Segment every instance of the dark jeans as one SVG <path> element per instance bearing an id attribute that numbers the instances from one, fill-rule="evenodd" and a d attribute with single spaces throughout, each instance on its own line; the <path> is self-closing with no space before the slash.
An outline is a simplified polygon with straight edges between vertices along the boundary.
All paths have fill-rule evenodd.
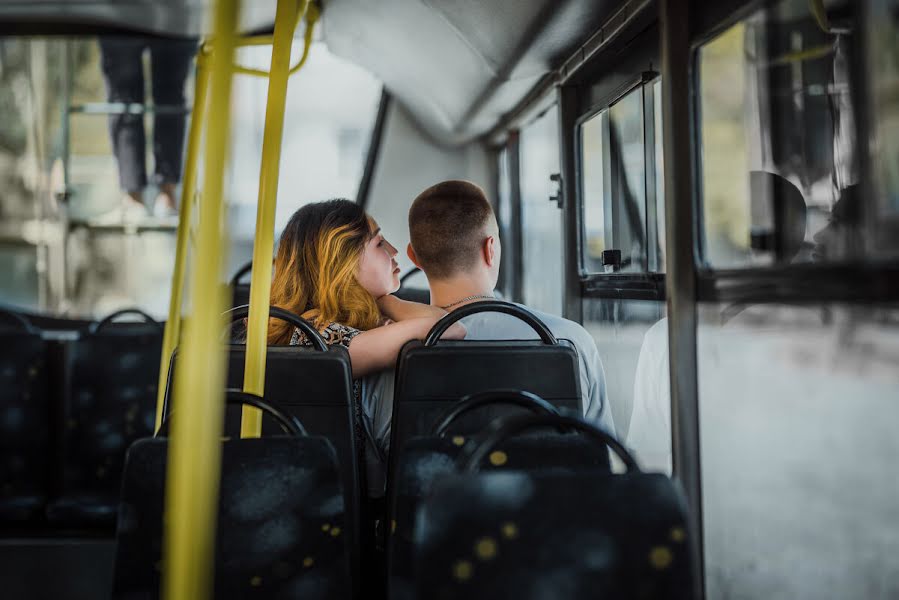
<path id="1" fill-rule="evenodd" d="M 99 42 L 102 58 L 102 67 L 106 82 L 109 102 L 143 104 L 145 91 L 143 68 L 141 58 L 145 49 L 150 53 L 152 93 L 154 106 L 185 106 L 185 82 L 198 42 L 191 40 L 170 40 L 146 38 L 100 38 Z M 129 192 L 141 192 L 146 185 L 144 116 L 140 114 L 112 114 L 108 120 L 114 154 L 117 158 L 121 188 Z M 154 180 L 157 184 L 180 182 L 185 123 L 185 114 L 155 114 L 153 129 L 153 149 L 155 168 Z"/>

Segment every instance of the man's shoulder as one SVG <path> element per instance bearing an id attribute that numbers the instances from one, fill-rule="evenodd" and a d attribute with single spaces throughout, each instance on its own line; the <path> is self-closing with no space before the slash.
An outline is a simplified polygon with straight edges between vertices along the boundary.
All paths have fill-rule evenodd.
<path id="1" fill-rule="evenodd" d="M 495 336 L 504 335 L 514 336 L 519 339 L 537 338 L 537 335 L 529 325 L 517 318 L 506 314 L 498 313 L 480 313 L 467 318 L 462 321 L 474 337 L 484 339 Z M 579 324 L 571 320 L 555 315 L 534 309 L 519 303 L 514 304 L 528 311 L 547 326 L 555 337 L 569 340 L 576 346 L 582 348 L 595 348 L 595 343 L 589 333 Z"/>

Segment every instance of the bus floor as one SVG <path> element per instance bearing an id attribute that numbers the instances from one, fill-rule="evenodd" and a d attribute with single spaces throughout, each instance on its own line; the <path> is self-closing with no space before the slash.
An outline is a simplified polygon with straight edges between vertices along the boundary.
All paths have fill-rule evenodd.
<path id="1" fill-rule="evenodd" d="M 115 546 L 115 538 L 55 538 L 9 538 L 0 541 L 0 596 L 10 600 L 57 600 L 62 598 L 73 600 L 108 598 L 111 592 Z"/>

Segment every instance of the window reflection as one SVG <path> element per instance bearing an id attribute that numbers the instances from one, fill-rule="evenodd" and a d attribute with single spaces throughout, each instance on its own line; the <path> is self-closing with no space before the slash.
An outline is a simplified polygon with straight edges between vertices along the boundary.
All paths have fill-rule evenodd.
<path id="1" fill-rule="evenodd" d="M 721 268 L 809 262 L 816 259 L 834 261 L 856 258 L 862 250 L 846 226 L 839 230 L 840 240 L 830 237 L 827 248 L 819 247 L 814 234 L 828 228 L 833 218 L 846 222 L 847 215 L 861 215 L 861 207 L 845 210 L 860 199 L 850 188 L 859 182 L 858 151 L 855 113 L 851 91 L 852 37 L 845 26 L 824 28 L 803 0 L 787 0 L 753 14 L 701 48 L 699 54 L 702 150 L 702 243 L 705 262 Z M 793 201 L 801 198 L 801 208 Z"/>

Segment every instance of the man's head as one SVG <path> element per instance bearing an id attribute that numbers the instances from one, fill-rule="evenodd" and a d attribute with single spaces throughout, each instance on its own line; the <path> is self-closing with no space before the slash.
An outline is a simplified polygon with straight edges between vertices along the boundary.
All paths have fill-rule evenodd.
<path id="1" fill-rule="evenodd" d="M 498 274 L 500 255 L 500 245 L 496 220 L 491 206 L 482 189 L 471 182 L 459 180 L 449 180 L 437 184 L 423 191 L 413 202 L 409 213 L 410 245 L 408 251 L 410 259 L 425 272 L 429 279 L 450 279 L 461 276 L 487 276 L 491 286 L 495 285 Z"/>

